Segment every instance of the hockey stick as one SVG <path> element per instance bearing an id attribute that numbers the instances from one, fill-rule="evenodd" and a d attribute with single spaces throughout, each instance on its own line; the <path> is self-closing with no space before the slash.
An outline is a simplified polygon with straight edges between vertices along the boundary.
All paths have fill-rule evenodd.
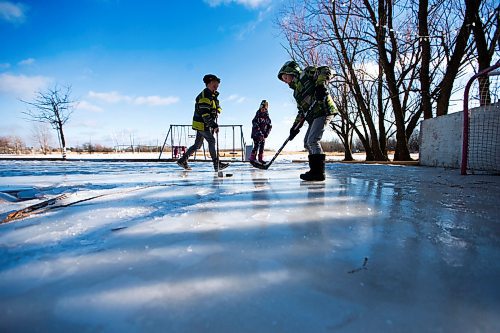
<path id="1" fill-rule="evenodd" d="M 217 162 L 217 176 L 221 178 L 225 177 L 224 176 L 224 173 L 221 171 L 220 166 L 220 161 L 219 146 L 219 142 L 218 129 L 216 133 L 216 144 Z M 233 174 L 227 173 L 226 172 L 226 177 L 231 177 L 232 175 Z M 217 124 L 217 120 L 216 118 L 216 122 Z M 223 170 L 225 168 L 224 166 Z"/>
<path id="2" fill-rule="evenodd" d="M 271 165 L 284 148 L 289 141 L 291 141 L 289 135 L 286 140 L 283 144 L 278 150 L 272 159 L 266 164 L 262 164 L 255 161 L 250 161 L 250 164 L 258 169 L 267 170 Z M 302 120 L 295 125 L 294 129 L 297 130 L 301 128 L 305 120 L 305 119 L 311 110 L 312 110 L 316 103 L 316 100 L 314 100 L 302 119 Z"/>
<path id="3" fill-rule="evenodd" d="M 223 177 L 223 173 L 224 172 L 220 171 L 220 164 L 219 147 L 219 142 L 218 129 L 216 132 L 216 141 L 217 159 L 217 171 L 218 177 Z"/>
<path id="4" fill-rule="evenodd" d="M 123 194 L 142 190 L 153 187 L 164 186 L 173 186 L 173 184 L 153 184 L 130 189 L 126 190 L 100 194 L 67 203 L 55 204 L 64 199 L 68 198 L 70 194 L 66 193 L 30 206 L 24 208 L 10 213 L 2 220 L 1 219 L 0 224 L 11 222 L 15 220 L 23 219 L 27 217 L 32 215 L 39 214 L 52 210 L 63 208 L 71 206 L 88 201 L 103 197 L 110 196 L 118 194 Z"/>
<path id="5" fill-rule="evenodd" d="M 67 194 L 62 194 L 55 197 L 41 202 L 10 213 L 7 216 L 4 220 L 0 221 L 0 224 L 23 218 L 31 214 L 36 211 L 40 210 L 44 208 L 53 206 L 56 202 L 61 200 L 67 197 Z"/>

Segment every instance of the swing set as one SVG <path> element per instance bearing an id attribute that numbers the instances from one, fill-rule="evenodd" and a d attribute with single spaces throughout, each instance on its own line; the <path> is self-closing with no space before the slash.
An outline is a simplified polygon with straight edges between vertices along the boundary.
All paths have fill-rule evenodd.
<path id="1" fill-rule="evenodd" d="M 219 142 L 219 149 L 220 159 L 223 160 L 223 159 L 232 161 L 239 160 L 244 161 L 246 160 L 245 151 L 246 146 L 243 133 L 242 125 L 219 125 L 219 132 L 218 136 Z M 196 137 L 196 130 L 193 130 L 191 125 L 170 125 L 169 129 L 160 152 L 158 159 L 162 159 L 161 158 L 166 146 L 169 151 L 167 141 L 170 139 L 171 160 L 179 159 L 194 142 Z M 205 139 L 202 146 L 202 156 L 200 160 L 211 160 L 208 150 L 205 147 Z M 197 149 L 192 157 L 196 160 L 199 152 Z"/>

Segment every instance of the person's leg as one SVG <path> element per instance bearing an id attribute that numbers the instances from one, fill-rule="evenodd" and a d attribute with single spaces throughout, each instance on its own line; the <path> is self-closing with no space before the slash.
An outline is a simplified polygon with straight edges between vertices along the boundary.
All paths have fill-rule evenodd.
<path id="1" fill-rule="evenodd" d="M 325 154 L 311 154 L 308 156 L 310 168 L 310 171 L 300 175 L 300 179 L 307 181 L 325 181 Z"/>
<path id="2" fill-rule="evenodd" d="M 264 164 L 266 162 L 263 159 L 264 148 L 265 144 L 265 140 L 263 140 L 259 142 L 259 148 L 258 146 L 259 151 L 258 158 L 259 162 Z"/>
<path id="3" fill-rule="evenodd" d="M 178 158 L 177 164 L 184 168 L 185 169 L 189 170 L 191 169 L 187 163 L 188 159 L 195 151 L 201 147 L 203 143 L 204 137 L 202 136 L 200 131 L 197 131 L 195 140 L 194 144 L 190 147 L 188 149 L 183 155 L 179 160 Z"/>
<path id="4" fill-rule="evenodd" d="M 310 132 L 311 128 L 311 124 L 309 124 L 306 132 L 304 136 L 304 147 L 309 153 L 310 154 L 311 154 L 310 149 L 308 145 L 308 139 Z"/>
<path id="5" fill-rule="evenodd" d="M 330 121 L 331 117 L 322 116 L 324 117 L 319 117 L 313 120 L 309 127 L 304 140 L 304 145 L 308 150 L 310 154 L 323 154 L 323 150 L 320 144 L 324 131 L 325 127 Z"/>
<path id="6" fill-rule="evenodd" d="M 194 144 L 188 148 L 186 152 L 184 153 L 182 158 L 185 158 L 186 160 L 197 150 L 202 146 L 204 138 L 201 131 L 197 131 L 196 134 L 196 136 Z"/>
<path id="7" fill-rule="evenodd" d="M 311 165 L 310 162 L 310 158 L 311 154 L 310 149 L 308 145 L 308 139 L 310 132 L 311 128 L 311 124 L 309 124 L 309 125 L 306 132 L 304 136 L 304 147 L 308 152 L 309 167 Z M 310 169 L 303 174 L 300 175 L 300 179 L 301 178 L 305 175 L 308 175 L 311 171 Z"/>
<path id="8" fill-rule="evenodd" d="M 201 134 L 206 140 L 209 146 L 209 151 L 213 162 L 214 168 L 217 171 L 222 170 L 228 167 L 229 165 L 228 163 L 224 163 L 220 162 L 219 164 L 219 159 L 217 155 L 216 147 L 216 143 L 214 135 L 209 131 L 205 131 L 201 132 Z"/>
<path id="9" fill-rule="evenodd" d="M 309 160 L 310 171 L 300 175 L 300 178 L 304 180 L 311 181 L 315 180 L 320 181 L 324 180 L 325 178 L 324 168 L 325 164 L 325 156 L 322 148 L 320 144 L 321 139 L 324 132 L 324 128 L 330 121 L 330 117 L 318 117 L 311 123 L 304 139 L 305 145 L 309 152 L 308 160 Z"/>
<path id="10" fill-rule="evenodd" d="M 257 140 L 255 139 L 253 139 L 253 146 L 249 160 L 251 161 L 255 161 L 256 159 L 258 148 L 259 145 Z"/>
<path id="11" fill-rule="evenodd" d="M 213 160 L 217 158 L 216 145 L 215 137 L 214 136 L 211 131 L 199 131 L 200 135 L 207 141 L 209 149 L 209 152 L 212 159 Z"/>

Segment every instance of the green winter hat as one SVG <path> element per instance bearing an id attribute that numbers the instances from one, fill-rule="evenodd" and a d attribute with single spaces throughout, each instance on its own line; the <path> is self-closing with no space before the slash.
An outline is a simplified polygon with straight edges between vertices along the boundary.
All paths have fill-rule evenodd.
<path id="1" fill-rule="evenodd" d="M 279 81 L 280 80 L 282 80 L 282 75 L 285 74 L 289 74 L 293 75 L 297 77 L 300 75 L 301 71 L 301 70 L 298 64 L 294 61 L 287 61 L 281 68 L 278 74 Z"/>

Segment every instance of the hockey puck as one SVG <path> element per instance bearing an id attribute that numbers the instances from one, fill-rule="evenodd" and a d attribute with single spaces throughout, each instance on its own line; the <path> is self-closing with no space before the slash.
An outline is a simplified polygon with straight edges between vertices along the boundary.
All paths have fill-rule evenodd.
<path id="1" fill-rule="evenodd" d="M 226 177 L 232 177 L 233 175 L 234 174 L 228 173 L 226 173 Z"/>

